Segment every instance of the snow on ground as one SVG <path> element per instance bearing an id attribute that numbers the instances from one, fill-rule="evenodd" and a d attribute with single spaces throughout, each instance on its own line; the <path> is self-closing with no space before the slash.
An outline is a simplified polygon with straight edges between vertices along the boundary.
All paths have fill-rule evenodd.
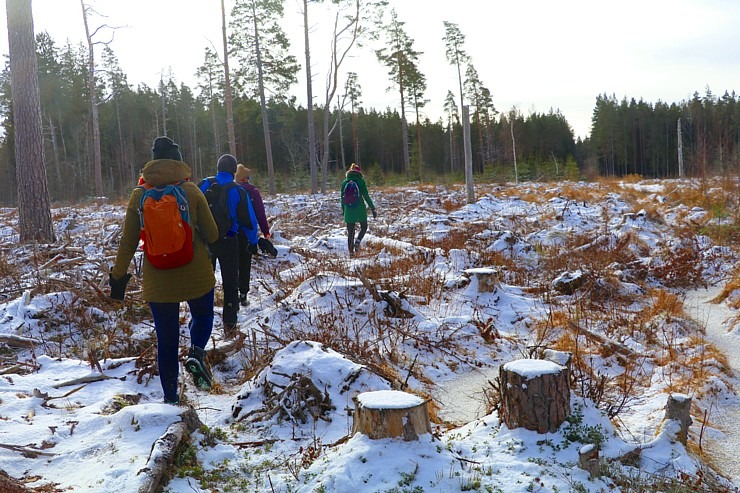
<path id="1" fill-rule="evenodd" d="M 676 423 L 662 421 L 668 392 L 687 393 L 697 408 L 689 440 L 698 441 L 697 415 L 708 409 L 716 416 L 704 433 L 727 451 L 736 448 L 737 433 L 735 379 L 702 352 L 702 323 L 706 321 L 707 340 L 728 351 L 740 342 L 738 332 L 717 335 L 715 320 L 707 314 L 684 320 L 670 300 L 695 285 L 727 282 L 738 259 L 732 249 L 699 235 L 688 241 L 683 230 L 710 221 L 710 212 L 674 199 L 683 182 L 638 183 L 608 189 L 599 184 L 529 184 L 480 188 L 477 203 L 466 205 L 463 189 L 438 188 L 370 190 L 381 216 L 373 222 L 358 258 L 347 258 L 344 230 L 334 196 L 266 196 L 279 257 L 255 259 L 249 305 L 238 315 L 245 347 L 212 367 L 218 384 L 212 393 L 198 390 L 182 375 L 185 396 L 203 424 L 180 454 L 164 491 L 173 493 L 223 491 L 404 493 L 466 491 L 497 492 L 628 491 L 627 478 L 641 477 L 643 481 L 699 481 L 710 492 L 704 463 L 675 440 Z M 8 272 L 0 286 L 0 337 L 17 345 L 0 345 L 0 469 L 35 486 L 53 483 L 60 490 L 87 492 L 136 492 L 145 480 L 154 441 L 179 419 L 184 408 L 164 405 L 157 375 L 149 371 L 155 354 L 152 322 L 133 279 L 125 305 L 105 299 L 107 271 L 120 229 L 122 205 L 55 209 L 60 244 L 48 247 L 17 246 L 16 216 L 12 209 L 0 210 L 1 272 Z M 522 429 L 509 430 L 490 409 L 491 386 L 501 365 L 513 362 L 530 378 L 554 365 L 530 360 L 546 347 L 578 351 L 570 417 L 557 432 L 543 435 Z M 364 392 L 402 390 L 427 400 L 439 419 L 417 442 L 350 436 L 355 397 Z M 608 471 L 600 479 L 577 467 L 579 452 L 596 445 Z M 635 384 L 614 420 L 609 419 L 620 385 Z M 713 455 L 717 468 L 738 480 L 733 456 Z M 218 315 L 210 351 L 227 351 Z M 731 491 L 732 485 L 712 478 L 712 491 Z M 182 347 L 187 348 L 187 312 L 183 304 Z M 483 284 L 478 276 L 496 276 L 495 288 Z"/>

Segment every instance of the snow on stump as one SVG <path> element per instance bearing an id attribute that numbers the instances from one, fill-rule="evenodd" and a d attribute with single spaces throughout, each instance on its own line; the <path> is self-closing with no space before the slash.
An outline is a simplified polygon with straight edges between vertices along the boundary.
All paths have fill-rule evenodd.
<path id="1" fill-rule="evenodd" d="M 665 421 L 672 420 L 677 421 L 680 425 L 680 429 L 676 437 L 682 444 L 686 445 L 687 443 L 689 428 L 692 422 L 690 411 L 692 399 L 688 395 L 676 393 L 669 395 L 665 408 Z"/>
<path id="2" fill-rule="evenodd" d="M 507 363 L 500 368 L 501 407 L 500 412 L 502 421 L 511 429 L 520 427 L 540 433 L 555 432 L 570 413 L 570 391 L 568 383 L 569 372 L 567 368 L 551 361 L 535 359 L 521 359 Z"/>
<path id="3" fill-rule="evenodd" d="M 373 439 L 396 437 L 402 437 L 404 441 L 417 440 L 419 434 L 431 433 L 431 429 L 426 401 L 420 397 L 405 392 L 390 390 L 359 393 L 354 399 L 355 409 L 353 417 L 353 435 L 359 432 Z"/>
<path id="4" fill-rule="evenodd" d="M 464 270 L 464 273 L 469 276 L 473 276 L 477 279 L 479 292 L 494 292 L 499 285 L 500 285 L 499 274 L 498 270 L 491 268 L 473 268 Z"/>

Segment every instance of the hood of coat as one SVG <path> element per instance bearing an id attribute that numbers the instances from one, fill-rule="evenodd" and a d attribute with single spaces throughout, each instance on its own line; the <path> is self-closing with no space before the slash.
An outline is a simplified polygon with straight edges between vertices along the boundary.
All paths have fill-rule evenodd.
<path id="1" fill-rule="evenodd" d="M 356 180 L 359 178 L 363 178 L 363 174 L 359 171 L 351 170 L 346 173 L 346 178 L 352 180 Z"/>
<path id="2" fill-rule="evenodd" d="M 160 186 L 177 182 L 191 178 L 191 170 L 190 166 L 183 162 L 169 159 L 159 159 L 148 162 L 144 167 L 142 171 L 143 177 L 147 184 L 154 186 Z"/>

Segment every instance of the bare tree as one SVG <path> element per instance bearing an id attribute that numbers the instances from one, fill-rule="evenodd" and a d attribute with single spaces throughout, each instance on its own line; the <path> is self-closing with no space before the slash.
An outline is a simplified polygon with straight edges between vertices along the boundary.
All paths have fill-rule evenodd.
<path id="1" fill-rule="evenodd" d="M 21 242 L 35 242 L 51 243 L 55 241 L 50 208 L 46 171 L 44 159 L 40 101 L 38 82 L 38 68 L 35 47 L 31 0 L 6 0 L 6 8 L 10 58 L 11 90 L 13 105 L 14 136 L 19 210 L 19 234 Z"/>
<path id="2" fill-rule="evenodd" d="M 353 12 L 342 17 L 340 10 L 335 14 L 333 35 L 331 45 L 331 58 L 329 70 L 327 74 L 327 81 L 325 93 L 323 120 L 322 170 L 322 176 L 321 189 L 322 193 L 326 193 L 326 183 L 328 179 L 328 166 L 330 146 L 329 141 L 331 134 L 336 126 L 336 120 L 330 129 L 329 122 L 331 114 L 329 109 L 338 87 L 340 67 L 355 44 L 360 33 L 360 12 L 361 0 L 353 0 Z M 342 104 L 338 110 L 342 111 Z"/>
<path id="3" fill-rule="evenodd" d="M 236 145 L 233 118 L 233 106 L 229 68 L 228 55 L 227 30 L 224 0 L 221 0 L 222 22 L 222 32 L 224 56 L 225 95 L 224 96 L 227 122 L 227 132 L 229 144 L 230 154 L 236 157 Z"/>
<path id="4" fill-rule="evenodd" d="M 304 39 L 305 58 L 306 62 L 305 66 L 306 72 L 307 104 L 309 159 L 309 165 L 311 180 L 311 193 L 315 195 L 318 191 L 317 159 L 316 148 L 315 124 L 313 108 L 312 76 L 309 37 L 308 5 L 309 0 L 303 0 Z"/>
<path id="5" fill-rule="evenodd" d="M 91 110 L 92 135 L 93 139 L 92 145 L 93 157 L 93 169 L 95 184 L 95 189 L 96 197 L 101 198 L 104 194 L 103 187 L 99 124 L 98 109 L 98 105 L 96 93 L 95 72 L 94 47 L 97 43 L 92 40 L 99 30 L 108 26 L 104 25 L 99 26 L 94 32 L 90 32 L 88 21 L 88 13 L 93 12 L 91 8 L 85 4 L 84 0 L 80 0 L 82 11 L 88 49 L 88 88 Z"/>

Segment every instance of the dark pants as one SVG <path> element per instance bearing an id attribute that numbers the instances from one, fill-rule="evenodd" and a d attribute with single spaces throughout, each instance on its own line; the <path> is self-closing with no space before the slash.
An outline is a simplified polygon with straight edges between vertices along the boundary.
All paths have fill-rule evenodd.
<path id="1" fill-rule="evenodd" d="M 355 228 L 357 223 L 347 223 L 348 239 L 348 248 L 349 252 L 354 252 L 355 236 Z M 368 225 L 367 221 L 363 221 L 359 223 L 360 225 L 360 230 L 356 240 L 358 244 L 362 241 L 367 231 Z"/>
<path id="2" fill-rule="evenodd" d="M 211 253 L 211 259 L 215 271 L 217 259 L 218 261 L 220 268 L 224 295 L 222 316 L 224 324 L 236 324 L 239 305 L 238 287 L 239 265 L 239 243 L 237 237 L 229 237 L 217 241 L 209 246 Z"/>
<path id="3" fill-rule="evenodd" d="M 175 402 L 179 399 L 177 394 L 179 366 L 178 356 L 179 350 L 179 331 L 180 327 L 179 314 L 180 303 L 158 303 L 150 302 L 150 306 L 154 320 L 157 337 L 158 364 L 161 383 L 165 399 L 170 402 Z M 190 330 L 191 344 L 201 348 L 205 347 L 211 335 L 214 317 L 213 307 L 214 295 L 214 289 L 199 298 L 187 301 L 190 309 L 191 319 L 189 326 Z"/>
<path id="4" fill-rule="evenodd" d="M 252 254 L 249 248 L 250 244 L 245 234 L 241 234 L 238 236 L 239 250 L 238 288 L 241 295 L 246 295 L 250 289 L 250 283 L 252 259 Z"/>

